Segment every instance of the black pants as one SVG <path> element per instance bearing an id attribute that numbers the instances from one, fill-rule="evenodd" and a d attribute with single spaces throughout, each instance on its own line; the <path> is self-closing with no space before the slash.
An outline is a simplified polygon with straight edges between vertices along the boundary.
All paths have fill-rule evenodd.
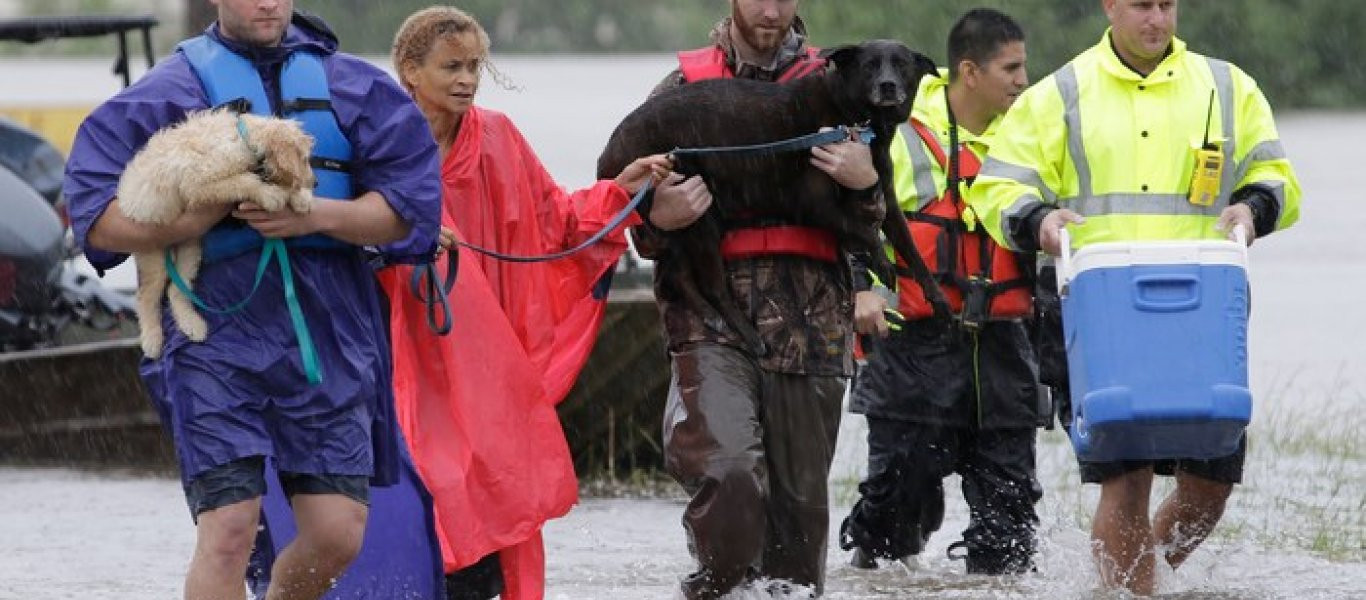
<path id="1" fill-rule="evenodd" d="M 843 378 L 783 374 L 760 370 L 746 353 L 726 346 L 703 343 L 673 355 L 673 379 L 663 422 L 666 468 L 691 496 L 682 519 L 698 569 L 683 581 L 683 593 L 689 600 L 718 598 L 751 578 L 764 577 L 823 588 L 829 518 L 827 479 L 838 433 L 845 382 Z"/>
<path id="2" fill-rule="evenodd" d="M 491 600 L 504 592 L 504 582 L 498 552 L 493 552 L 473 564 L 445 576 L 446 600 Z"/>
<path id="3" fill-rule="evenodd" d="M 1034 506 L 1043 494 L 1035 476 L 1035 429 L 979 430 L 869 417 L 869 474 L 859 487 L 861 497 L 841 526 L 841 547 L 847 550 L 857 546 L 873 556 L 896 559 L 921 552 L 930 535 L 941 526 L 944 512 L 943 478 L 954 472 L 962 477 L 962 493 L 970 508 L 970 522 L 962 537 L 966 543 L 969 572 L 994 574 L 1025 571 L 1031 568 L 1038 519 Z"/>

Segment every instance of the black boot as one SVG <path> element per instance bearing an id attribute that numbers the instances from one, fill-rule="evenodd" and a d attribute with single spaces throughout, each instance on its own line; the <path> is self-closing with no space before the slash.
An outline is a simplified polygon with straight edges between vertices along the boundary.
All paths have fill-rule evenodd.
<path id="1" fill-rule="evenodd" d="M 1032 557 L 1026 554 L 1012 553 L 983 548 L 966 541 L 959 541 L 951 544 L 946 551 L 947 556 L 952 560 L 965 560 L 967 574 L 998 575 L 1023 574 L 1034 570 Z M 955 554 L 955 550 L 966 550 L 960 554 Z"/>
<path id="2" fill-rule="evenodd" d="M 860 547 L 855 547 L 851 556 L 850 565 L 856 568 L 869 570 L 878 568 L 878 564 L 876 560 L 871 554 L 866 552 Z"/>
<path id="3" fill-rule="evenodd" d="M 497 552 L 486 556 L 476 563 L 445 576 L 446 592 L 446 600 L 489 600 L 500 595 L 504 590 L 503 575 Z"/>

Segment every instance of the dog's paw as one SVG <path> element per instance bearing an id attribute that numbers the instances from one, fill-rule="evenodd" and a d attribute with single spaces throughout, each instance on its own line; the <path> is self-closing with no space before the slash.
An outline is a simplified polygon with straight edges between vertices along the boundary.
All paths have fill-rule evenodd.
<path id="1" fill-rule="evenodd" d="M 301 189 L 291 194 L 289 202 L 289 207 L 298 214 L 308 214 L 311 210 L 314 198 L 312 192 L 306 189 Z"/>
<path id="2" fill-rule="evenodd" d="M 255 202 L 265 210 L 269 212 L 275 212 L 283 209 L 291 203 L 291 196 L 289 192 L 283 188 L 275 185 L 264 185 L 258 192 Z"/>
<path id="3" fill-rule="evenodd" d="M 140 334 L 140 346 L 145 356 L 152 359 L 156 359 L 160 357 L 164 343 L 163 333 L 159 327 L 142 327 Z"/>
<path id="4" fill-rule="evenodd" d="M 203 342 L 207 338 L 208 330 L 208 324 L 203 318 L 196 314 L 192 315 L 178 315 L 177 322 L 179 328 L 186 336 L 190 340 L 196 342 Z"/>

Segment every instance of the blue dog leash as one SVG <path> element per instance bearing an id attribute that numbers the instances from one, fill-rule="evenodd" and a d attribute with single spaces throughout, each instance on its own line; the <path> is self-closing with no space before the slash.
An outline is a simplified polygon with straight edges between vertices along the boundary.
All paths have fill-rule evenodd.
<path id="1" fill-rule="evenodd" d="M 628 204 L 622 209 L 602 228 L 588 239 L 572 248 L 548 254 L 538 255 L 510 255 L 484 248 L 462 241 L 457 240 L 456 244 L 469 249 L 505 262 L 526 263 L 544 262 L 569 256 L 597 243 L 627 219 L 637 208 L 653 187 L 652 182 L 647 181 L 637 192 Z"/>
<path id="2" fill-rule="evenodd" d="M 810 149 L 819 146 L 855 139 L 864 144 L 870 144 L 876 135 L 869 127 L 850 127 L 842 125 L 832 129 L 779 141 L 759 144 L 721 147 L 677 148 L 668 153 L 675 156 L 686 155 L 693 156 L 715 154 L 739 155 L 758 154 L 773 154 Z"/>
<path id="3" fill-rule="evenodd" d="M 410 290 L 424 306 L 429 327 L 438 335 L 447 335 L 452 327 L 452 313 L 448 297 L 453 288 L 458 268 L 458 252 L 450 251 L 445 279 L 439 283 L 435 262 L 425 263 L 415 268 L 410 279 Z M 840 126 L 833 129 L 769 143 L 722 147 L 676 148 L 669 154 L 692 156 L 712 154 L 740 155 L 780 153 L 805 150 L 819 146 L 854 139 L 867 145 L 876 137 L 870 128 Z M 572 248 L 554 253 L 539 255 L 515 255 L 503 253 L 458 240 L 457 245 L 502 261 L 520 263 L 536 263 L 567 257 L 597 243 L 627 219 L 640 206 L 654 185 L 648 181 L 636 193 L 628 204 L 622 209 L 602 228 L 588 239 Z"/>
<path id="4" fill-rule="evenodd" d="M 428 325 L 437 336 L 444 336 L 450 332 L 453 324 L 453 318 L 448 296 L 452 292 L 458 273 L 459 252 L 451 249 L 448 253 L 447 269 L 444 280 L 438 279 L 435 261 L 421 264 L 414 269 L 410 281 L 410 291 L 424 306 Z M 438 309 L 440 314 L 438 319 Z"/>
<path id="5" fill-rule="evenodd" d="M 410 291 L 424 305 L 426 319 L 430 329 L 439 336 L 447 335 L 453 327 L 453 315 L 449 300 L 458 272 L 459 252 L 452 248 L 448 253 L 447 270 L 443 281 L 439 278 L 434 261 L 418 265 L 413 271 L 409 282 Z M 573 248 L 547 255 L 533 256 L 519 256 L 500 253 L 457 240 L 456 244 L 497 259 L 509 262 L 530 263 L 552 260 L 571 255 L 598 242 L 628 218 L 648 194 L 653 184 L 647 182 L 637 192 L 630 202 L 601 229 L 588 239 Z"/>
<path id="6" fill-rule="evenodd" d="M 805 150 L 819 146 L 854 139 L 865 144 L 870 144 L 876 135 L 870 128 L 839 126 L 832 129 L 769 143 L 736 146 L 689 148 L 676 148 L 668 154 L 675 156 L 695 156 L 713 154 L 739 155 L 760 154 L 773 154 Z M 624 208 L 611 219 L 609 223 L 587 240 L 571 249 L 543 255 L 509 255 L 461 241 L 455 243 L 474 251 L 506 262 L 533 263 L 559 259 L 576 253 L 596 243 L 627 219 L 630 214 L 635 211 L 652 187 L 651 182 L 647 182 Z"/>
<path id="7" fill-rule="evenodd" d="M 321 384 L 322 378 L 319 359 L 307 324 L 297 297 L 295 282 L 286 247 L 282 239 L 265 239 L 250 292 L 239 302 L 225 308 L 212 307 L 194 292 L 178 271 L 169 247 L 163 255 L 169 278 L 176 287 L 200 309 L 220 315 L 229 315 L 243 310 L 254 296 L 263 280 L 271 259 L 275 258 L 280 268 L 285 300 L 299 346 L 305 372 L 309 382 L 314 385 Z"/>

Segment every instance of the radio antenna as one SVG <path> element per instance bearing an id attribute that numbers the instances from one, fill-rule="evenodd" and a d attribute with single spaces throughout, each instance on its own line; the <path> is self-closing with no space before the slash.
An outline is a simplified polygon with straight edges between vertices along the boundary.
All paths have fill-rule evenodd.
<path id="1" fill-rule="evenodd" d="M 1212 118 L 1212 112 L 1215 99 L 1215 90 L 1211 88 L 1209 103 L 1207 111 L 1207 117 L 1203 142 L 1203 148 L 1210 149 L 1210 129 Z"/>

